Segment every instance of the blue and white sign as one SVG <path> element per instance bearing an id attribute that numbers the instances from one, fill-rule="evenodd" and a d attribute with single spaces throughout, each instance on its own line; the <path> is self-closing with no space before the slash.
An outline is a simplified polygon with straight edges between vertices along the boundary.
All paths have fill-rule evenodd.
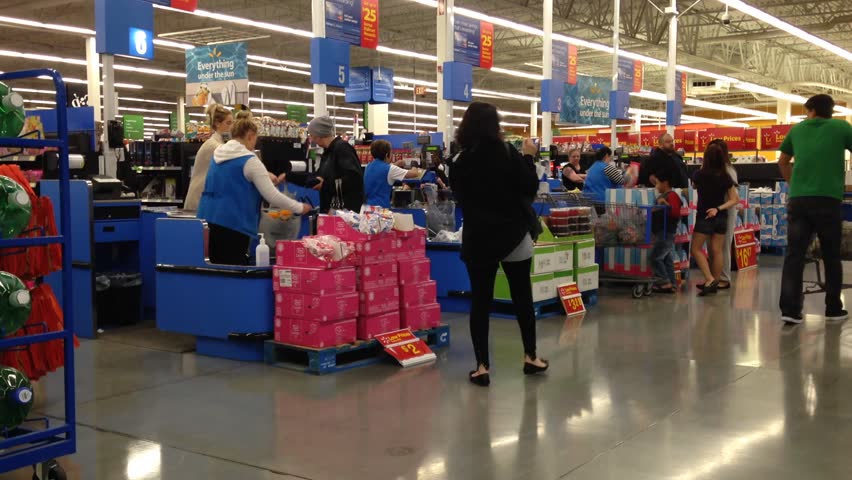
<path id="1" fill-rule="evenodd" d="M 152 4 L 141 0 L 95 0 L 96 52 L 102 54 L 123 55 L 146 59 L 152 59 L 154 55 L 153 40 L 154 25 Z"/>
<path id="2" fill-rule="evenodd" d="M 610 119 L 619 119 L 624 120 L 629 119 L 630 93 L 629 91 L 619 91 L 610 91 L 610 111 L 609 113 Z"/>
<path id="3" fill-rule="evenodd" d="M 372 68 L 372 94 L 371 103 L 378 104 L 392 103 L 394 99 L 394 77 L 393 70 L 389 68 L 380 68 Z"/>
<path id="4" fill-rule="evenodd" d="M 617 90 L 629 92 L 633 91 L 634 83 L 634 75 L 635 73 L 633 60 L 625 57 L 618 57 L 618 86 Z"/>
<path id="5" fill-rule="evenodd" d="M 559 79 L 548 79 L 541 82 L 541 108 L 542 112 L 560 112 L 562 108 L 562 99 L 565 89 L 563 80 Z"/>
<path id="6" fill-rule="evenodd" d="M 325 0 L 325 13 L 326 37 L 338 40 L 354 45 L 360 45 L 361 41 L 361 2 L 356 0 Z"/>
<path id="7" fill-rule="evenodd" d="M 129 49 L 132 55 L 138 57 L 148 59 L 153 59 L 154 54 L 153 39 L 153 32 L 147 30 L 135 28 L 129 28 Z"/>
<path id="8" fill-rule="evenodd" d="M 472 90 L 473 86 L 472 65 L 466 63 L 456 62 L 444 62 L 443 69 L 444 82 L 442 95 L 445 100 L 468 102 L 472 102 Z"/>
<path id="9" fill-rule="evenodd" d="M 560 121 L 573 124 L 596 125 L 609 123 L 610 92 L 612 88 L 612 82 L 609 78 L 578 76 L 577 85 L 565 84 L 562 110 L 560 114 Z"/>
<path id="10" fill-rule="evenodd" d="M 187 105 L 196 106 L 202 106 L 217 104 L 232 106 L 238 104 L 248 104 L 249 92 L 247 58 L 247 44 L 243 42 L 205 46 L 187 50 L 185 54 L 186 64 L 186 87 Z"/>
<path id="11" fill-rule="evenodd" d="M 480 60 L 481 21 L 457 15 L 454 20 L 454 61 L 479 66 Z"/>
<path id="12" fill-rule="evenodd" d="M 311 84 L 324 84 L 337 87 L 346 87 L 349 81 L 350 59 L 350 45 L 342 41 L 328 38 L 312 38 L 311 43 Z"/>
<path id="13" fill-rule="evenodd" d="M 569 60 L 568 55 L 569 50 L 568 43 L 554 40 L 552 43 L 552 73 L 551 78 L 563 83 L 567 81 L 568 75 L 568 64 Z"/>
<path id="14" fill-rule="evenodd" d="M 353 67 L 349 69 L 349 83 L 345 90 L 345 103 L 368 103 L 371 101 L 372 89 L 372 69 L 369 67 Z"/>

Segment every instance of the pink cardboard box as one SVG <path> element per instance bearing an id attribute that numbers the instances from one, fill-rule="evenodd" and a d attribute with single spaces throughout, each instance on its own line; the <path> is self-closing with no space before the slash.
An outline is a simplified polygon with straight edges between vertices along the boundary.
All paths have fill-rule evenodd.
<path id="1" fill-rule="evenodd" d="M 408 284 L 401 287 L 400 304 L 401 309 L 419 305 L 437 303 L 437 286 L 435 281 L 427 281 L 418 283 Z"/>
<path id="2" fill-rule="evenodd" d="M 340 261 L 328 261 L 315 257 L 301 241 L 278 241 L 276 244 L 276 266 L 322 269 L 328 269 L 354 265 L 354 258 L 347 258 Z"/>
<path id="3" fill-rule="evenodd" d="M 274 266 L 273 271 L 273 291 L 285 290 L 292 292 L 309 293 L 315 295 L 352 292 L 357 290 L 355 267 L 332 269 L 311 269 L 295 267 L 286 267 Z"/>
<path id="4" fill-rule="evenodd" d="M 431 261 L 427 258 L 402 258 L 398 260 L 399 268 L 399 284 L 404 285 L 429 281 L 430 277 Z"/>
<path id="5" fill-rule="evenodd" d="M 358 265 L 364 265 L 381 263 L 397 259 L 391 255 L 392 244 L 394 240 L 393 236 L 386 234 L 382 235 L 373 236 L 368 240 L 355 242 L 355 246 L 357 255 L 357 261 Z"/>
<path id="6" fill-rule="evenodd" d="M 359 297 L 357 292 L 316 295 L 286 291 L 280 291 L 275 294 L 275 317 L 281 317 L 322 322 L 330 322 L 357 317 L 359 309 Z"/>
<path id="7" fill-rule="evenodd" d="M 326 348 L 355 342 L 357 333 L 357 323 L 356 319 L 340 320 L 327 323 L 288 318 L 275 318 L 275 341 L 290 344 L 314 348 Z"/>
<path id="8" fill-rule="evenodd" d="M 357 285 L 359 290 L 368 290 L 376 288 L 398 286 L 398 264 L 394 261 L 389 262 L 385 262 L 357 267 Z"/>
<path id="9" fill-rule="evenodd" d="M 400 315 L 399 310 L 387 313 L 373 316 L 359 317 L 357 321 L 357 338 L 361 340 L 370 340 L 376 335 L 400 329 Z"/>
<path id="10" fill-rule="evenodd" d="M 400 241 L 396 246 L 396 254 L 398 259 L 416 258 L 424 257 L 426 253 L 426 241 L 427 237 L 426 230 L 422 228 L 416 228 L 412 231 L 408 232 L 397 232 L 397 237 Z"/>
<path id="11" fill-rule="evenodd" d="M 362 316 L 371 316 L 399 310 L 400 305 L 399 288 L 395 286 L 390 287 L 381 287 L 363 291 L 359 293 L 360 299 L 360 307 L 359 314 Z"/>
<path id="12" fill-rule="evenodd" d="M 441 320 L 441 314 L 440 305 L 435 303 L 402 308 L 401 313 L 401 321 L 400 328 L 409 328 L 414 331 L 419 330 L 423 330 L 433 328 L 440 326 Z"/>
<path id="13" fill-rule="evenodd" d="M 343 240 L 358 241 L 364 241 L 369 239 L 370 235 L 362 233 L 349 225 L 340 217 L 333 215 L 319 215 L 317 219 L 317 231 L 318 235 L 333 235 Z"/>

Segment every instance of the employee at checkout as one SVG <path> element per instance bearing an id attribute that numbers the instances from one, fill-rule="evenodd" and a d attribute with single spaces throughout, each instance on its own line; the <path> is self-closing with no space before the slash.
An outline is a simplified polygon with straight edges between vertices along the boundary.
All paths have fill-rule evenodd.
<path id="1" fill-rule="evenodd" d="M 251 239 L 257 236 L 262 199 L 277 208 L 290 210 L 294 213 L 305 214 L 311 210 L 311 206 L 296 201 L 279 192 L 264 165 L 253 152 L 257 142 L 258 128 L 252 117 L 238 118 L 231 130 L 232 139 L 215 150 L 208 172 L 198 211 L 198 217 L 207 221 L 209 229 L 208 248 L 209 261 L 215 264 L 248 265 L 248 251 Z"/>
<path id="2" fill-rule="evenodd" d="M 406 179 L 420 178 L 423 173 L 420 169 L 414 168 L 407 170 L 391 163 L 391 156 L 392 146 L 388 141 L 378 140 L 371 143 L 371 154 L 374 160 L 365 168 L 364 181 L 367 205 L 391 208 L 391 196 L 394 183 Z"/>

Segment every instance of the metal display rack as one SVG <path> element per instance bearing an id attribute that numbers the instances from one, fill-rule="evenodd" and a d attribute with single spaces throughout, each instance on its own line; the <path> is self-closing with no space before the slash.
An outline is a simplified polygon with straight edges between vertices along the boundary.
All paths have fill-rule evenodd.
<path id="1" fill-rule="evenodd" d="M 21 426 L 0 432 L 0 473 L 9 472 L 27 466 L 40 466 L 33 478 L 62 480 L 66 476 L 54 459 L 76 452 L 76 409 L 75 405 L 73 319 L 71 277 L 70 206 L 68 127 L 67 120 L 65 83 L 60 74 L 52 69 L 39 69 L 0 74 L 0 81 L 42 77 L 48 77 L 53 80 L 56 95 L 58 139 L 0 138 L 0 147 L 19 148 L 26 149 L 55 148 L 59 151 L 60 203 L 59 208 L 60 232 L 58 236 L 31 238 L 0 239 L 0 249 L 29 247 L 60 244 L 62 251 L 62 306 L 64 321 L 64 330 L 40 333 L 11 338 L 0 338 L 0 350 L 26 348 L 30 345 L 55 340 L 63 340 L 64 368 L 64 394 L 65 416 L 64 424 L 52 427 L 48 418 L 28 418 Z"/>

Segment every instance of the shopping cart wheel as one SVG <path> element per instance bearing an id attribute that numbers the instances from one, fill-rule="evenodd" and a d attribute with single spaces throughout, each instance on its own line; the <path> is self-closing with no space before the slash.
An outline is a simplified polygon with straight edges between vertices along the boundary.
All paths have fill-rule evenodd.
<path id="1" fill-rule="evenodd" d="M 647 284 L 644 286 L 643 293 L 646 296 L 650 296 L 654 293 L 653 290 L 653 285 L 651 284 Z"/>
<path id="2" fill-rule="evenodd" d="M 635 284 L 632 291 L 632 296 L 634 299 L 638 299 L 643 297 L 644 293 L 644 285 L 640 284 Z"/>
<path id="3" fill-rule="evenodd" d="M 67 475 L 63 468 L 54 460 L 49 461 L 34 467 L 34 472 L 31 480 L 67 480 Z M 41 471 L 42 477 L 37 474 Z"/>

